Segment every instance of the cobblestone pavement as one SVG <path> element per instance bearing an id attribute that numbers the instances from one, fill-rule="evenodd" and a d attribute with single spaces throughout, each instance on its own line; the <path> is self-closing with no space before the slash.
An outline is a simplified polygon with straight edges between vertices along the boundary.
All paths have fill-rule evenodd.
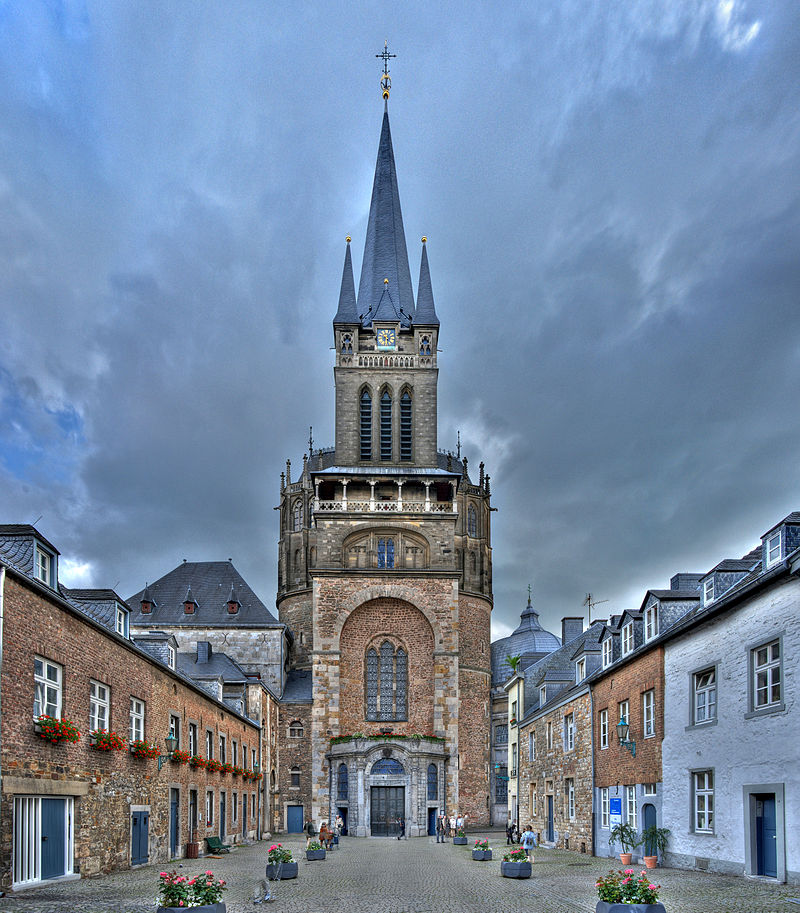
<path id="1" fill-rule="evenodd" d="M 505 836 L 496 831 L 479 835 L 488 836 L 495 852 L 493 862 L 472 862 L 470 848 L 478 834 L 471 834 L 467 847 L 437 844 L 432 837 L 407 840 L 344 838 L 325 861 L 307 862 L 303 856 L 304 841 L 296 835 L 279 838 L 300 861 L 298 879 L 275 884 L 275 900 L 259 905 L 252 903 L 263 873 L 268 842 L 234 849 L 228 856 L 183 862 L 182 873 L 193 874 L 210 869 L 231 885 L 224 898 L 229 913 L 266 913 L 270 910 L 291 913 L 556 913 L 593 913 L 596 899 L 594 880 L 614 866 L 613 861 L 588 857 L 562 850 L 537 849 L 532 879 L 525 880 L 505 879 L 500 874 L 500 860 L 505 847 Z M 179 863 L 165 866 L 150 866 L 99 878 L 64 882 L 16 893 L 0 899 L 1 913 L 154 913 L 158 872 L 178 867 Z M 797 908 L 786 899 L 800 896 L 800 888 L 724 876 L 662 868 L 653 873 L 668 913 L 790 913 Z"/>

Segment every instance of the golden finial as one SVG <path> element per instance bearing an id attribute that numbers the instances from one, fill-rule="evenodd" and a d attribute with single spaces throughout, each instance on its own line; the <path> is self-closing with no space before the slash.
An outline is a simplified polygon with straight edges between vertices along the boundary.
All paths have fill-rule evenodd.
<path id="1" fill-rule="evenodd" d="M 346 238 L 346 242 L 347 244 L 351 243 L 351 236 L 348 235 Z"/>
<path id="2" fill-rule="evenodd" d="M 427 239 L 426 235 L 421 238 L 421 242 L 424 244 L 426 243 Z"/>
<path id="3" fill-rule="evenodd" d="M 389 284 L 389 282 L 388 278 L 385 278 L 384 280 L 384 284 L 387 285 Z"/>
<path id="4" fill-rule="evenodd" d="M 384 67 L 380 82 L 382 91 L 382 96 L 384 100 L 388 100 L 391 87 L 391 79 L 389 75 L 388 60 L 398 55 L 388 53 L 388 40 L 387 38 L 383 51 L 379 54 L 374 56 L 383 59 Z"/>

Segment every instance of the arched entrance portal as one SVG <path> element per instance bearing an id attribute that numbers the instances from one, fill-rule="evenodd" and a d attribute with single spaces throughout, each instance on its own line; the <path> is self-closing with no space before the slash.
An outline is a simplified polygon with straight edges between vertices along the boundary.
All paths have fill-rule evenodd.
<path id="1" fill-rule="evenodd" d="M 406 772 L 400 761 L 391 757 L 383 757 L 372 765 L 370 772 L 370 832 L 372 836 L 398 836 L 404 828 L 406 813 L 405 803 L 406 795 Z"/>

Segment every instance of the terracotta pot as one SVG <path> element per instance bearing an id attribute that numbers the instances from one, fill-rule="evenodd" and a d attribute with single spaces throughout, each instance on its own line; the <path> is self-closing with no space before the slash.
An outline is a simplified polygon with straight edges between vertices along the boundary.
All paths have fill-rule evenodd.
<path id="1" fill-rule="evenodd" d="M 643 858 L 646 868 L 653 869 L 657 867 L 658 857 L 656 856 L 644 856 Z"/>
<path id="2" fill-rule="evenodd" d="M 620 860 L 623 865 L 630 865 L 632 861 L 632 853 L 619 853 Z"/>

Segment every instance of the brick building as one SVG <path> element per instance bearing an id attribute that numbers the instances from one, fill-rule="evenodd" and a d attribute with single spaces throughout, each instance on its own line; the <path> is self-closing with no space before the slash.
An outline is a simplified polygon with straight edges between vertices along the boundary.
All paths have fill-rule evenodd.
<path id="1" fill-rule="evenodd" d="M 0 802 L 0 882 L 5 887 L 25 887 L 53 878 L 92 875 L 147 862 L 162 862 L 186 852 L 186 845 L 213 835 L 229 840 L 260 836 L 261 799 L 257 774 L 261 760 L 261 726 L 178 671 L 176 640 L 162 633 L 145 638 L 141 647 L 128 638 L 128 606 L 111 590 L 67 590 L 58 584 L 58 550 L 30 526 L 1 526 L 0 531 L 0 614 L 2 622 Z M 235 763 L 248 774 L 210 772 L 168 758 L 165 737 L 172 734 L 178 749 L 202 754 L 204 744 L 215 758 Z M 45 742 L 34 729 L 38 714 L 71 720 L 82 735 L 79 741 Z M 117 731 L 126 750 L 103 751 L 91 746 L 90 731 Z M 166 763 L 134 756 L 127 749 L 129 738 L 155 744 Z"/>

